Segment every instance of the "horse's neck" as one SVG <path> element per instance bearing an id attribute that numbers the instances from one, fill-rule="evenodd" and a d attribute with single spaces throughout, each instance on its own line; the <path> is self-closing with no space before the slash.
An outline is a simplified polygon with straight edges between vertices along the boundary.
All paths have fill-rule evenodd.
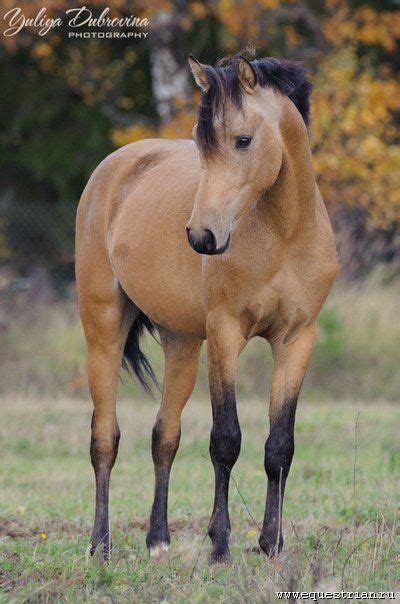
<path id="1" fill-rule="evenodd" d="M 289 132 L 282 131 L 284 144 L 281 170 L 275 183 L 264 195 L 260 202 L 260 209 L 265 220 L 276 229 L 283 238 L 290 239 L 300 234 L 307 236 L 315 229 L 316 214 L 315 210 L 316 202 L 316 188 L 311 159 L 311 153 L 307 134 L 302 128 L 297 136 L 293 136 L 293 129 Z"/>

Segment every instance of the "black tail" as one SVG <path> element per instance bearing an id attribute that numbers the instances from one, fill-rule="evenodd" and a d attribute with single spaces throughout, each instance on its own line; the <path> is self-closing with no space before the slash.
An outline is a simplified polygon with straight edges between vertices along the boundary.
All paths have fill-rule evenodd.
<path id="1" fill-rule="evenodd" d="M 149 378 L 158 386 L 157 380 L 152 368 L 146 356 L 140 348 L 139 341 L 141 336 L 146 328 L 153 336 L 155 331 L 155 327 L 148 317 L 140 310 L 130 330 L 125 344 L 122 364 L 123 368 L 134 374 L 145 390 L 151 392 L 151 388 L 148 381 Z"/>

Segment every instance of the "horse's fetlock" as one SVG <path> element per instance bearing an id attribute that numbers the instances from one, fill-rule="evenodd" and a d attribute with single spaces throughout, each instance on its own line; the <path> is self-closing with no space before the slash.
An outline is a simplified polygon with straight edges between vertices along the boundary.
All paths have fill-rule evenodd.
<path id="1" fill-rule="evenodd" d="M 229 544 L 230 530 L 230 525 L 222 524 L 218 521 L 210 526 L 208 533 L 209 536 L 213 545 L 211 557 L 211 561 L 216 562 L 220 562 L 226 560 L 230 558 Z"/>
<path id="2" fill-rule="evenodd" d="M 227 553 L 229 554 L 229 540 L 231 531 L 231 527 L 229 519 L 229 516 L 216 514 L 210 523 L 208 530 L 208 535 L 213 545 L 213 552 L 215 553 L 216 557 L 223 556 Z"/>
<path id="3" fill-rule="evenodd" d="M 171 543 L 169 530 L 167 525 L 155 529 L 151 527 L 148 532 L 146 536 L 146 545 L 149 550 L 153 549 L 163 544 L 168 547 Z"/>
<path id="4" fill-rule="evenodd" d="M 212 541 L 213 542 L 217 540 L 226 540 L 227 543 L 229 540 L 231 530 L 230 523 L 222 522 L 218 519 L 210 524 L 208 531 L 208 534 Z"/>

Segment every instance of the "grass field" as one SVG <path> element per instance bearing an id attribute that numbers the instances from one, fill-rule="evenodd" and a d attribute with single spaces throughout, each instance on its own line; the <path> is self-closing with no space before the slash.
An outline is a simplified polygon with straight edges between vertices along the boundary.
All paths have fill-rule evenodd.
<path id="1" fill-rule="evenodd" d="M 145 545 L 145 531 L 152 498 L 153 475 L 150 451 L 150 434 L 157 408 L 154 402 L 120 402 L 119 417 L 122 434 L 120 453 L 113 474 L 111 489 L 111 511 L 114 548 L 111 564 L 105 567 L 87 555 L 93 508 L 93 478 L 88 454 L 90 402 L 66 399 L 41 402 L 10 398 L 2 400 L 0 505 L 2 520 L 0 547 L 2 592 L 1 602 L 35 601 L 168 602 L 276 602 L 276 590 L 357 589 L 380 591 L 400 589 L 396 577 L 398 554 L 396 515 L 399 468 L 398 445 L 399 409 L 388 403 L 363 404 L 339 402 L 300 402 L 296 430 L 296 454 L 287 488 L 284 513 L 285 555 L 274 565 L 254 550 L 258 536 L 257 524 L 262 520 L 266 482 L 263 467 L 263 445 L 266 433 L 265 406 L 259 402 L 241 401 L 239 411 L 243 434 L 242 453 L 233 473 L 230 501 L 233 564 L 208 566 L 209 540 L 205 537 L 212 504 L 213 474 L 207 451 L 211 412 L 207 402 L 191 401 L 184 413 L 182 443 L 173 468 L 170 498 L 172 544 L 167 562 L 156 565 L 149 560 Z"/>
<path id="2" fill-rule="evenodd" d="M 399 317 L 400 279 L 389 279 L 385 272 L 377 271 L 367 279 L 351 287 L 338 284 L 331 293 L 318 321 L 318 337 L 303 389 L 308 398 L 330 400 L 353 399 L 372 402 L 379 400 L 397 401 L 400 388 L 400 322 Z M 65 300 L 55 300 L 46 288 L 37 288 L 38 292 L 36 297 L 23 290 L 10 297 L 8 304 L 0 305 L 0 325 L 3 344 L 0 348 L 0 396 L 17 396 L 24 399 L 59 396 L 63 392 L 66 396 L 87 397 L 86 346 L 73 288 Z M 265 398 L 270 381 L 272 358 L 269 345 L 262 338 L 253 338 L 239 358 L 238 391 L 243 399 Z M 148 337 L 144 347 L 157 374 L 162 381 L 163 367 L 163 353 L 159 343 Z M 197 398 L 209 397 L 204 345 L 195 393 Z M 127 387 L 123 384 L 121 390 L 121 398 L 134 395 L 135 399 L 142 399 L 142 392 L 129 383 Z"/>

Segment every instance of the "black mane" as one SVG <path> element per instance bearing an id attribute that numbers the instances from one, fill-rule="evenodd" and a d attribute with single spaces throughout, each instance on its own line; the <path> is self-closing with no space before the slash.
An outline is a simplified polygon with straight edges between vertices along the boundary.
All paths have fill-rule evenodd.
<path id="1" fill-rule="evenodd" d="M 209 154 L 217 149 L 217 143 L 214 127 L 214 116 L 223 115 L 226 100 L 231 101 L 237 108 L 241 108 L 243 103 L 243 90 L 237 75 L 236 65 L 240 55 L 236 55 L 229 64 L 220 64 L 215 67 L 207 66 L 205 71 L 209 85 L 208 91 L 202 93 L 198 114 L 197 140 L 204 153 Z M 310 97 L 312 85 L 306 74 L 302 65 L 298 62 L 268 57 L 250 61 L 255 71 L 259 84 L 263 87 L 273 87 L 290 98 L 297 108 L 308 127 L 310 119 Z"/>

